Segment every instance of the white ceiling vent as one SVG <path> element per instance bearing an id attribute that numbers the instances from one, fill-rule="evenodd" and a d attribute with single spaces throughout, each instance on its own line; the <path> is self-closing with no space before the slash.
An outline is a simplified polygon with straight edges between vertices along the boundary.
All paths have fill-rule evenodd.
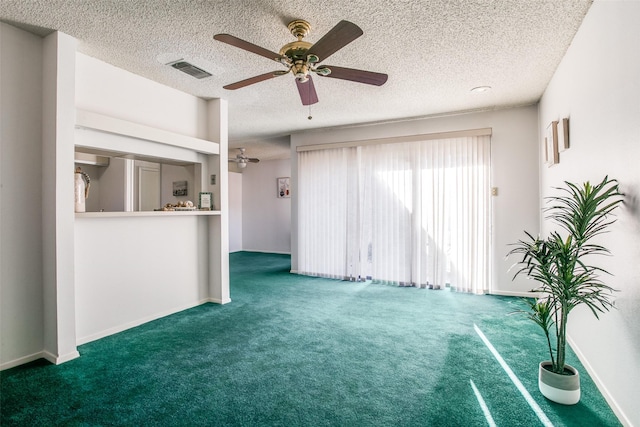
<path id="1" fill-rule="evenodd" d="M 168 64 L 174 68 L 192 76 L 198 79 L 201 79 L 212 76 L 212 74 L 186 61 L 182 60 Z"/>

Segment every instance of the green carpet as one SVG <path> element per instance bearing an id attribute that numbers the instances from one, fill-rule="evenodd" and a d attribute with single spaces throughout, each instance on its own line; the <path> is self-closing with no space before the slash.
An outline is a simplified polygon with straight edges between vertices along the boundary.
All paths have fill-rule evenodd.
<path id="1" fill-rule="evenodd" d="M 231 303 L 223 306 L 206 304 L 79 347 L 81 357 L 59 366 L 40 361 L 1 372 L 1 426 L 88 426 L 92 425 L 163 426 L 181 425 L 252 426 L 479 426 L 489 425 L 472 386 L 473 382 L 497 426 L 538 426 L 541 422 L 474 330 L 475 323 L 488 338 L 555 426 L 614 426 L 620 424 L 572 351 L 567 360 L 582 372 L 582 400 L 574 407 L 550 403 L 537 390 L 537 363 L 547 357 L 543 339 L 533 323 L 519 316 L 507 315 L 523 303 L 515 298 L 470 295 L 366 283 L 352 283 L 289 275 L 289 256 L 240 252 L 231 255 Z"/>

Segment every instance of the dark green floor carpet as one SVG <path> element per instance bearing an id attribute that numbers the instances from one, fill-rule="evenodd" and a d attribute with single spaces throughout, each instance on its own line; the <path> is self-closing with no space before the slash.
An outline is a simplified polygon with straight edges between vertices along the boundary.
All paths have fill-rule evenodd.
<path id="1" fill-rule="evenodd" d="M 537 327 L 521 317 L 507 315 L 522 303 L 515 299 L 336 281 L 289 275 L 289 256 L 247 253 L 231 254 L 231 303 L 223 306 L 206 304 L 79 347 L 80 358 L 58 366 L 37 362 L 1 372 L 1 426 L 177 425 L 384 426 L 480 426 L 489 424 L 471 386 L 473 381 L 497 426 L 534 426 L 542 424 L 474 330 L 474 322 L 496 348 L 555 426 L 612 426 L 620 424 L 572 352 L 567 359 L 582 372 L 582 402 L 572 407 L 549 402 L 537 392 L 537 363 L 547 355 Z"/>

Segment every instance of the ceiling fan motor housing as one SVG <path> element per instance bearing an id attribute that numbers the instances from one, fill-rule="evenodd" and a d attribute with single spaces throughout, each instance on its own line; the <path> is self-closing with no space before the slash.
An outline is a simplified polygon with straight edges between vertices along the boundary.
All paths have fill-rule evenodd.
<path id="1" fill-rule="evenodd" d="M 280 50 L 279 55 L 285 56 L 293 61 L 298 60 L 306 60 L 306 53 L 312 45 L 311 43 L 303 41 L 297 41 L 286 44 Z"/>
<path id="2" fill-rule="evenodd" d="M 309 34 L 311 28 L 309 23 L 304 20 L 295 20 L 288 23 L 288 28 L 293 36 L 299 40 L 284 45 L 280 50 L 279 54 L 288 58 L 291 62 L 291 70 L 297 80 L 302 83 L 308 81 L 309 68 L 309 64 L 319 61 L 316 55 L 311 55 L 312 58 L 307 58 L 307 52 L 314 44 L 301 40 Z"/>

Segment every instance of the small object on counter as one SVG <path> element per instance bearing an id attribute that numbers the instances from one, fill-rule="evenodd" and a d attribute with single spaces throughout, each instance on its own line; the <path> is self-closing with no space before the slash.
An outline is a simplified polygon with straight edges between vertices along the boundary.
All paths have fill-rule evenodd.
<path id="1" fill-rule="evenodd" d="M 193 202 L 189 201 L 178 201 L 178 202 L 171 204 L 173 203 L 168 203 L 163 207 L 160 209 L 163 211 L 192 211 L 197 209 L 194 206 Z"/>

